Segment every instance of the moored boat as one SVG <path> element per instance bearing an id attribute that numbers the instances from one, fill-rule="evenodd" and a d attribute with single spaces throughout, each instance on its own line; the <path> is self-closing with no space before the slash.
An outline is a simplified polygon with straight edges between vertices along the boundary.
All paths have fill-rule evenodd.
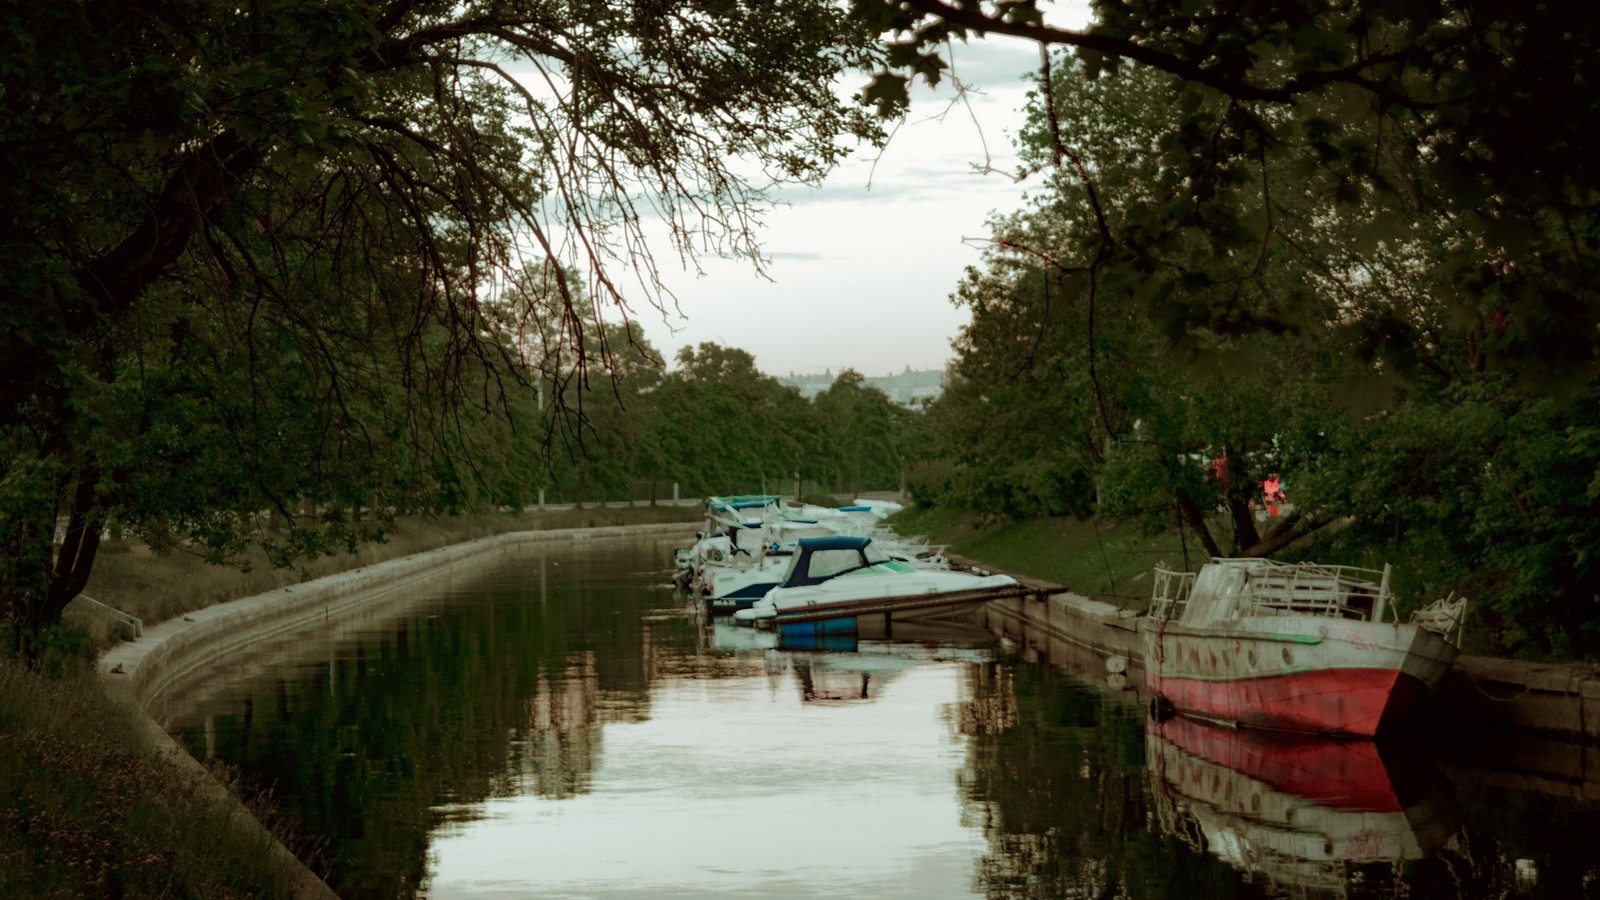
<path id="1" fill-rule="evenodd" d="M 1016 580 L 1004 575 L 982 575 L 936 568 L 920 568 L 892 558 L 869 537 L 839 535 L 801 539 L 781 583 L 748 609 L 735 613 L 736 622 L 750 623 L 812 613 L 819 618 L 851 616 L 857 611 L 884 612 L 886 603 L 899 604 L 906 608 L 982 602 L 999 590 L 1018 586 Z"/>
<path id="2" fill-rule="evenodd" d="M 1369 737 L 1394 731 L 1422 708 L 1455 659 L 1465 601 L 1452 597 L 1431 606 L 1407 623 L 1385 622 L 1395 608 L 1389 589 L 1389 572 L 1310 564 L 1285 564 L 1263 559 L 1214 559 L 1195 574 L 1158 569 L 1150 614 L 1140 622 L 1147 682 L 1157 708 L 1231 724 L 1303 732 Z"/>

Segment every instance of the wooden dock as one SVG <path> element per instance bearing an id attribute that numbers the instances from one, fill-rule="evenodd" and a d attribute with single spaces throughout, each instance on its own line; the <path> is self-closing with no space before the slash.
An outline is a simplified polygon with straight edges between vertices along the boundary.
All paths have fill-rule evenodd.
<path id="1" fill-rule="evenodd" d="M 773 622 L 777 627 L 836 619 L 878 615 L 891 616 L 910 612 L 943 611 L 978 605 L 992 601 L 1044 596 L 1052 592 L 1052 588 L 1018 584 L 1006 587 L 956 592 L 910 594 L 863 600 L 853 600 L 814 604 L 778 612 Z"/>

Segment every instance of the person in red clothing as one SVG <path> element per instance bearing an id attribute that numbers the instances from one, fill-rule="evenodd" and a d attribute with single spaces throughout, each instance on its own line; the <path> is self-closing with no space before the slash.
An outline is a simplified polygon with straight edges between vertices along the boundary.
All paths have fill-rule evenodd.
<path id="1" fill-rule="evenodd" d="M 1277 518 L 1279 513 L 1279 505 L 1285 501 L 1285 495 L 1282 489 L 1281 478 L 1277 475 L 1272 475 L 1262 481 L 1262 488 L 1268 511 L 1272 518 Z"/>

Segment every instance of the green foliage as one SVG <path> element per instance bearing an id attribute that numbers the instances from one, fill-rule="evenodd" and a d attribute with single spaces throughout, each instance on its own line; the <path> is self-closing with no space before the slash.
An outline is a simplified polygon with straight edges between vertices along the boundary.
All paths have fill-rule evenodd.
<path id="1" fill-rule="evenodd" d="M 1158 0 L 1096 3 L 1094 23 L 1082 30 L 1059 28 L 1035 3 L 856 0 L 852 12 L 911 47 L 887 59 L 888 70 L 912 77 L 923 68 L 918 53 L 939 53 L 946 37 L 1008 34 L 1068 48 L 1077 60 L 1072 80 L 1105 80 L 1128 87 L 1130 69 L 1166 85 L 1153 93 L 1131 84 L 1146 113 L 1139 125 L 1116 113 L 1123 154 L 1151 170 L 1138 200 L 1098 206 L 1096 257 L 1124 259 L 1186 290 L 1171 297 L 1160 318 L 1172 334 L 1315 331 L 1337 324 L 1360 334 L 1351 347 L 1402 378 L 1447 376 L 1463 370 L 1501 373 L 1530 393 L 1573 393 L 1594 379 L 1600 345 L 1596 230 L 1600 177 L 1586 123 L 1600 98 L 1571 88 L 1600 74 L 1599 8 L 1582 0 L 1538 4 L 1336 4 L 1299 0 L 1215 7 Z M 1084 160 L 1096 149 L 1067 109 L 1035 129 L 1035 152 L 1067 179 L 1099 184 L 1103 173 Z M 1260 290 L 1270 271 L 1257 261 L 1277 254 L 1298 258 L 1310 277 Z M 1055 253 L 1069 267 L 1088 257 Z"/>
<path id="2" fill-rule="evenodd" d="M 1059 511 L 1137 518 L 1148 533 L 1182 529 L 1219 554 L 1292 554 L 1372 565 L 1395 562 L 1402 593 L 1419 602 L 1456 590 L 1473 598 L 1477 649 L 1537 656 L 1593 656 L 1600 617 L 1592 556 L 1599 447 L 1594 436 L 1597 328 L 1594 164 L 1569 156 L 1583 140 L 1546 87 L 1600 62 L 1573 23 L 1593 21 L 1593 8 L 1490 9 L 1442 18 L 1403 7 L 1290 3 L 1206 10 L 1162 3 L 1102 4 L 1100 21 L 1084 33 L 1048 31 L 1035 16 L 1015 21 L 996 4 L 949 5 L 917 0 L 883 23 L 910 41 L 937 16 L 973 33 L 1006 31 L 1078 48 L 1050 58 L 1020 141 L 1028 177 L 1044 176 L 1030 209 L 994 222 L 994 249 L 956 298 L 974 314 L 957 343 L 956 381 L 936 416 L 948 460 L 915 483 L 919 498 L 1012 517 Z M 1286 479 L 1287 514 L 1262 526 L 1260 481 L 1273 474 Z M 1484 96 L 1512 102 L 1525 123 L 1541 109 L 1559 120 L 1547 135 L 1480 105 Z"/>
<path id="3" fill-rule="evenodd" d="M 1481 629 L 1478 639 L 1485 652 L 1568 658 L 1594 655 L 1600 630 L 1594 598 L 1600 594 L 1600 573 L 1592 550 L 1600 536 L 1600 501 L 1589 490 L 1597 466 L 1592 424 L 1600 411 L 1593 393 L 1569 403 L 1525 399 L 1516 392 L 1484 386 L 1406 404 L 1363 425 L 1334 428 L 1322 437 L 1326 445 L 1303 470 L 1306 495 L 1350 515 L 1350 524 L 1330 544 L 1330 551 L 1389 557 L 1401 567 L 1402 587 L 1425 599 L 1455 590 L 1473 597 Z"/>
<path id="4" fill-rule="evenodd" d="M 555 387 L 548 401 L 578 403 L 592 369 L 617 372 L 608 324 L 627 320 L 632 302 L 667 309 L 643 238 L 646 207 L 688 258 L 701 249 L 754 257 L 754 221 L 772 183 L 816 180 L 846 152 L 844 138 L 877 138 L 880 129 L 865 110 L 835 96 L 835 77 L 877 58 L 872 35 L 829 2 L 561 6 L 535 2 L 401 3 L 162 0 L 127 9 L 67 4 L 8 5 L 0 14 L 0 163 L 10 175 L 0 187 L 0 323 L 9 337 L 0 365 L 0 539 L 6 551 L 0 593 L 19 636 L 55 619 L 88 577 L 103 527 L 111 521 L 222 561 L 265 539 L 280 562 L 381 535 L 393 511 L 521 503 L 542 482 L 552 434 L 615 436 L 593 459 L 611 459 L 628 436 L 604 421 L 546 415 L 537 386 Z M 531 321 L 570 355 L 526 356 L 522 326 Z M 624 293 L 610 273 L 627 268 L 642 274 L 637 292 Z M 621 474 L 600 465 L 579 475 L 614 488 Z M 50 539 L 59 515 L 67 536 L 52 565 Z M 546 290 L 519 289 L 530 259 Z M 271 513 L 284 531 L 263 531 L 263 513 Z"/>

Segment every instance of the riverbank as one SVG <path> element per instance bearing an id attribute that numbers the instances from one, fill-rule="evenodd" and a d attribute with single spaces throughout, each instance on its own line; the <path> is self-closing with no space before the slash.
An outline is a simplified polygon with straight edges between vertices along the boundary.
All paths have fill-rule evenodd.
<path id="1" fill-rule="evenodd" d="M 923 534 L 952 554 L 1029 581 L 1059 584 L 1071 591 L 1038 600 L 994 601 L 985 608 L 985 625 L 998 633 L 1026 637 L 1029 659 L 1063 666 L 1096 684 L 1105 678 L 1105 657 L 1116 655 L 1136 666 L 1141 652 L 1134 622 L 1148 602 L 1151 567 L 1162 563 L 1183 569 L 1185 551 L 1192 557 L 1200 550 L 1182 546 L 1176 536 L 1142 537 L 1130 524 L 1081 522 L 1068 519 L 1041 519 L 999 523 L 979 528 L 963 512 L 917 509 L 898 514 L 891 522 L 901 532 Z M 1463 653 L 1439 689 L 1427 726 L 1475 737 L 1521 735 L 1538 748 L 1537 763 L 1524 762 L 1555 782 L 1588 785 L 1589 744 L 1600 740 L 1600 667 L 1585 662 L 1516 660 Z M 1142 674 L 1126 679 L 1135 684 Z"/>
<path id="2" fill-rule="evenodd" d="M 949 553 L 980 562 L 984 567 L 1041 582 L 1058 585 L 1084 597 L 1127 609 L 1144 610 L 1150 594 L 1153 567 L 1188 568 L 1187 563 L 1204 559 L 1204 552 L 1192 539 L 1186 543 L 1177 535 L 1144 536 L 1133 522 L 1086 522 L 1064 517 L 1002 521 L 980 526 L 968 512 L 939 508 L 909 508 L 893 516 L 888 523 L 902 534 L 925 535 L 932 544 L 944 545 Z"/>
<path id="3" fill-rule="evenodd" d="M 241 828 L 238 799 L 221 786 L 230 781 L 227 772 L 208 772 L 184 754 L 133 704 L 108 699 L 93 671 L 94 650 L 107 638 L 76 633 L 57 644 L 52 677 L 26 672 L 10 660 L 0 658 L 0 896 L 99 896 L 294 897 L 308 894 L 304 868 L 285 856 L 269 830 Z M 491 535 L 519 531 L 680 522 L 687 530 L 702 516 L 699 507 L 611 506 L 460 518 L 405 521 L 388 542 L 360 547 L 357 553 L 315 560 L 303 570 L 221 570 L 185 554 L 156 555 L 131 544 L 112 549 L 97 568 L 90 595 L 142 618 L 146 627 L 227 601 L 289 586 L 310 577 L 352 570 Z M 272 827 L 270 800 L 245 798 L 253 813 Z"/>
<path id="4" fill-rule="evenodd" d="M 238 819 L 232 796 L 208 798 L 194 790 L 193 773 L 185 775 L 147 753 L 152 723 L 107 700 L 83 668 L 59 678 L 42 678 L 0 663 L 0 896 L 90 896 L 162 894 L 215 897 L 292 896 L 297 873 L 285 871 L 276 843 L 244 836 L 219 842 L 214 835 Z M 976 528 L 947 514 L 917 511 L 894 522 L 905 533 L 925 533 L 989 567 L 1065 585 L 1081 593 L 1133 603 L 1148 589 L 1147 572 L 1157 560 L 1181 566 L 1183 547 L 1141 537 L 1130 528 L 1051 520 Z M 194 601 L 194 611 L 226 598 L 226 579 L 242 597 L 274 589 L 242 586 L 274 573 L 252 572 L 239 577 L 207 568 L 197 559 L 172 560 L 127 550 L 123 561 L 140 580 L 107 597 L 138 607 L 145 595 L 155 615 Z M 508 516 L 490 523 L 432 523 L 416 535 L 368 550 L 394 558 L 479 537 L 530 528 L 530 517 Z M 590 526 L 600 517 L 655 521 L 676 516 L 689 532 L 700 513 L 695 507 L 663 511 L 610 507 L 560 513 Z M 1525 690 L 1526 682 L 1498 681 L 1471 688 L 1499 693 L 1497 711 L 1526 709 L 1543 695 Z M 1084 627 L 1075 620 L 1068 630 L 1080 640 L 1027 648 L 1039 661 L 1061 666 L 1081 642 Z M 1084 621 L 1111 616 L 1105 627 L 1124 627 L 1116 604 L 1088 605 Z M 1594 770 L 1585 751 L 1557 772 L 1540 759 L 1540 773 Z M 1563 711 L 1600 722 L 1586 707 L 1555 696 Z M 1570 694 L 1568 675 L 1546 677 L 1555 693 Z M 346 568 L 377 566 L 370 555 L 347 558 Z M 176 568 L 152 575 L 144 567 L 153 559 Z M 565 520 L 552 515 L 538 520 L 547 529 Z M 270 822 L 270 809 L 251 807 Z M 179 586 L 189 599 L 172 601 Z M 1091 651 L 1084 659 L 1104 667 Z"/>

